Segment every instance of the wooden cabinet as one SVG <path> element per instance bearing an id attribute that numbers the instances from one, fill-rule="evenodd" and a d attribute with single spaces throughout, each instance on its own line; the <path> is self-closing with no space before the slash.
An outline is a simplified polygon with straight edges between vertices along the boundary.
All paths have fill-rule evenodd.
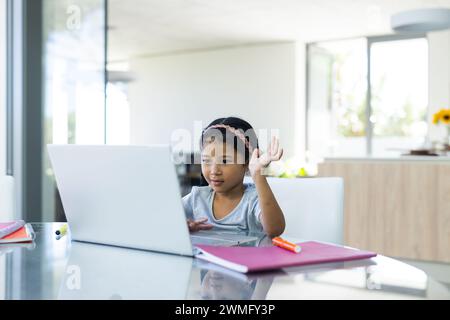
<path id="1" fill-rule="evenodd" d="M 344 178 L 345 189 L 344 220 L 344 238 L 347 245 L 375 251 L 381 254 L 395 257 L 442 262 L 450 263 L 450 161 L 366 160 L 328 160 L 319 165 L 319 176 L 339 176 Z"/>

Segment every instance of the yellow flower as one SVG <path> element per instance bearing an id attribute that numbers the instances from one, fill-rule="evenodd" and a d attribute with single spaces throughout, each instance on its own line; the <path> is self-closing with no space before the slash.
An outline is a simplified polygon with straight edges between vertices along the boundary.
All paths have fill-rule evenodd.
<path id="1" fill-rule="evenodd" d="M 440 112 L 436 113 L 433 115 L 433 124 L 438 124 L 440 119 Z"/>
<path id="2" fill-rule="evenodd" d="M 441 109 L 441 110 L 433 115 L 433 124 L 437 124 L 441 122 L 445 124 L 450 124 L 450 109 Z"/>
<path id="3" fill-rule="evenodd" d="M 445 124 L 450 124 L 450 109 L 445 109 L 447 110 L 442 110 L 443 112 L 441 113 L 440 120 Z"/>

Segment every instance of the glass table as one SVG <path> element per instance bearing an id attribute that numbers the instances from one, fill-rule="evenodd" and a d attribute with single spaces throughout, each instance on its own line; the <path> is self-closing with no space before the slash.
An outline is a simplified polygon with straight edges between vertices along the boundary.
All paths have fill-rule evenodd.
<path id="1" fill-rule="evenodd" d="M 450 291 L 446 286 L 434 280 L 421 270 L 394 259 L 380 255 L 371 259 L 350 262 L 332 263 L 300 267 L 293 267 L 270 272 L 251 274 L 241 274 L 204 261 L 182 256 L 72 241 L 69 233 L 60 239 L 56 240 L 55 231 L 63 224 L 55 223 L 32 224 L 37 236 L 33 244 L 0 245 L 0 299 L 216 299 L 221 300 L 232 299 L 236 300 L 243 299 L 450 299 Z M 261 235 L 252 245 L 270 245 L 270 240 Z"/>

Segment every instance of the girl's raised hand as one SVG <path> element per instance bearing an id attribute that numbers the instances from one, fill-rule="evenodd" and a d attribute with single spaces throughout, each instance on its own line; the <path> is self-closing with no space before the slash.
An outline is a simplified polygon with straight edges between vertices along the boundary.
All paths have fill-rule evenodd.
<path id="1" fill-rule="evenodd" d="M 255 149 L 250 160 L 249 165 L 249 170 L 251 175 L 260 174 L 262 169 L 268 166 L 273 161 L 277 161 L 281 159 L 283 153 L 283 149 L 279 147 L 279 140 L 273 135 L 271 143 L 268 150 L 265 154 L 260 155 L 259 149 Z"/>
<path id="2" fill-rule="evenodd" d="M 208 230 L 213 228 L 213 225 L 207 223 L 205 222 L 209 220 L 206 218 L 195 221 L 194 221 L 190 219 L 187 220 L 189 231 L 194 232 L 202 230 Z"/>

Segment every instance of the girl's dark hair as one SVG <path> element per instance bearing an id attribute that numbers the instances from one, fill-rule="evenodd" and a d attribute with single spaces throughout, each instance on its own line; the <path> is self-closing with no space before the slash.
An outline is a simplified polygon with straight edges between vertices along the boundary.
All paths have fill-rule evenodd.
<path id="1" fill-rule="evenodd" d="M 253 127 L 245 120 L 235 117 L 229 117 L 225 118 L 220 118 L 213 121 L 202 131 L 200 149 L 203 149 L 205 145 L 217 139 L 217 133 L 220 132 L 219 141 L 223 143 L 227 143 L 227 136 L 233 138 L 232 144 L 235 150 L 240 151 L 244 150 L 245 164 L 249 163 L 251 155 L 254 149 L 259 148 L 257 136 Z M 230 127 L 235 130 L 239 131 L 241 133 L 239 137 L 227 128 L 222 127 L 214 128 L 218 125 L 222 125 Z M 246 142 L 245 144 L 242 138 L 243 136 Z"/>

